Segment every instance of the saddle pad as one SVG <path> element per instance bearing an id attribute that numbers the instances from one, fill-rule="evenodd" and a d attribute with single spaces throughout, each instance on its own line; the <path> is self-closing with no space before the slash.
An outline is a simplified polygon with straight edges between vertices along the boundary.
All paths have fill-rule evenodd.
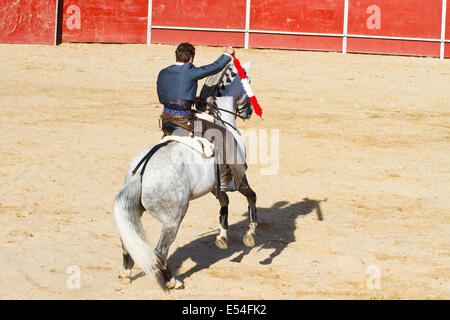
<path id="1" fill-rule="evenodd" d="M 214 144 L 209 141 L 206 138 L 200 137 L 174 136 L 167 136 L 158 143 L 164 143 L 170 141 L 175 141 L 183 144 L 189 147 L 198 152 L 207 158 L 214 156 Z"/>

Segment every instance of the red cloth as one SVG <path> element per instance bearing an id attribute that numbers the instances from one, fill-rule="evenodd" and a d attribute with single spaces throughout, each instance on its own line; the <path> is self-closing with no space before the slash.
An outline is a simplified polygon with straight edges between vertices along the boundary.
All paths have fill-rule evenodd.
<path id="1" fill-rule="evenodd" d="M 255 96 L 251 93 L 247 92 L 247 89 L 246 91 L 249 96 L 249 98 L 255 112 L 258 116 L 262 117 L 262 109 L 257 100 Z M 233 62 L 241 79 L 242 82 L 247 82 L 249 86 L 249 84 L 245 72 L 240 63 L 238 59 L 234 57 Z M 244 84 L 244 89 L 246 89 L 246 87 Z"/>

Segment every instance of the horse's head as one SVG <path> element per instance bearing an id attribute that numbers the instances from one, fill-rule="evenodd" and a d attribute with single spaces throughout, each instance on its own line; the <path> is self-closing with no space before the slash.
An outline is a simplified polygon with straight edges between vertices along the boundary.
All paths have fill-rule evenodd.
<path id="1" fill-rule="evenodd" d="M 248 96 L 243 86 L 240 78 L 238 74 L 236 77 L 239 80 L 235 81 L 237 84 L 238 88 L 239 86 L 240 93 L 239 91 L 239 96 L 236 100 L 235 109 L 236 114 L 241 118 L 245 120 L 250 118 L 253 112 L 253 108 Z M 242 66 L 245 72 L 247 73 L 251 65 L 251 61 L 249 61 Z M 250 77 L 246 76 L 250 84 L 251 80 Z M 236 70 L 235 66 L 233 65 L 234 70 Z"/>
<path id="2" fill-rule="evenodd" d="M 224 69 L 224 76 L 222 79 L 222 83 L 219 87 L 219 96 L 229 96 L 233 97 L 234 105 L 234 111 L 236 115 L 243 119 L 249 119 L 253 113 L 253 109 L 251 103 L 247 94 L 242 84 L 241 80 L 233 63 L 231 63 Z M 242 65 L 245 72 L 247 72 L 251 65 L 250 61 Z M 250 78 L 247 76 L 248 79 L 250 83 Z"/>
<path id="3" fill-rule="evenodd" d="M 236 69 L 233 63 L 229 63 L 222 71 L 216 75 L 209 77 L 206 81 L 201 93 L 200 97 L 204 98 L 209 103 L 214 103 L 215 99 L 226 98 L 233 98 L 231 99 L 226 99 L 232 104 L 228 106 L 231 110 L 227 110 L 234 113 L 239 117 L 243 119 L 249 119 L 253 112 L 253 108 Z M 252 66 L 250 61 L 241 66 L 246 71 Z M 248 80 L 250 80 L 247 75 Z"/>

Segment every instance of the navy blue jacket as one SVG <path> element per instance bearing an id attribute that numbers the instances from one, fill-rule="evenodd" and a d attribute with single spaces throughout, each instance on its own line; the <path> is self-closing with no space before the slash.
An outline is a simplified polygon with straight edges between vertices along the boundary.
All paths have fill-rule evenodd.
<path id="1" fill-rule="evenodd" d="M 231 60 L 230 55 L 222 54 L 216 61 L 211 64 L 200 67 L 196 67 L 191 63 L 175 64 L 161 70 L 158 76 L 157 83 L 157 92 L 160 103 L 164 104 L 175 100 L 185 100 L 193 102 L 195 101 L 198 86 L 197 81 L 201 79 L 217 73 L 223 69 Z"/>

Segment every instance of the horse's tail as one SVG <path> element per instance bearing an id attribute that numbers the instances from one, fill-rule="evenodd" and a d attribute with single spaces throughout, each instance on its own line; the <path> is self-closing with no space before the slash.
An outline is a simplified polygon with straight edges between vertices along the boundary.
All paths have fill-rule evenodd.
<path id="1" fill-rule="evenodd" d="M 163 289 L 168 290 L 164 283 L 160 268 L 162 265 L 161 261 L 149 244 L 145 236 L 140 219 L 141 205 L 141 197 L 142 185 L 141 176 L 137 173 L 129 182 L 125 184 L 119 192 L 114 201 L 114 215 L 123 245 L 131 256 L 136 264 L 148 275 L 154 275 L 158 283 Z"/>

